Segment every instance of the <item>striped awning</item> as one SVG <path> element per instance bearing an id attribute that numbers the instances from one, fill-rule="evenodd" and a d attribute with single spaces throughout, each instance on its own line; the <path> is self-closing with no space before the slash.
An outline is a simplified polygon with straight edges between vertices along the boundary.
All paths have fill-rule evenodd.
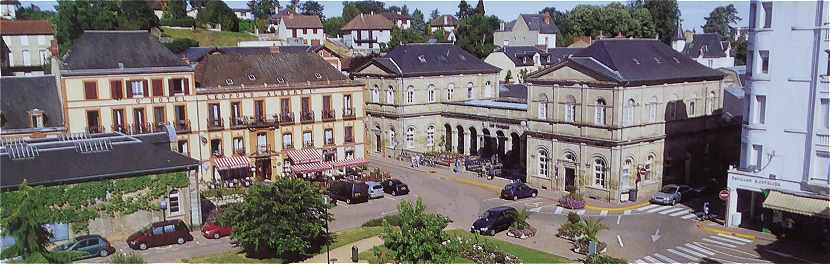
<path id="1" fill-rule="evenodd" d="M 368 161 L 365 159 L 346 159 L 348 160 L 344 160 L 333 162 L 332 161 L 332 165 L 335 169 L 340 168 L 347 168 L 359 166 L 368 164 Z"/>
<path id="2" fill-rule="evenodd" d="M 247 158 L 243 156 L 231 156 L 227 157 L 217 158 L 213 161 L 217 169 L 220 170 L 236 169 L 250 167 L 250 164 Z"/>
<path id="3" fill-rule="evenodd" d="M 294 165 L 309 163 L 314 163 L 322 161 L 322 155 L 319 149 L 309 148 L 305 149 L 298 149 L 300 150 L 292 149 L 286 150 L 286 154 Z"/>
<path id="4" fill-rule="evenodd" d="M 830 201 L 823 199 L 799 196 L 792 194 L 775 191 L 770 191 L 769 194 L 763 203 L 763 207 L 766 208 L 784 211 L 799 214 L 810 216 L 821 217 L 826 219 L 830 219 Z"/>
<path id="5" fill-rule="evenodd" d="M 324 171 L 332 169 L 331 163 L 315 162 L 317 163 L 309 163 L 293 165 L 291 167 L 291 172 L 298 174 L 318 172 Z"/>

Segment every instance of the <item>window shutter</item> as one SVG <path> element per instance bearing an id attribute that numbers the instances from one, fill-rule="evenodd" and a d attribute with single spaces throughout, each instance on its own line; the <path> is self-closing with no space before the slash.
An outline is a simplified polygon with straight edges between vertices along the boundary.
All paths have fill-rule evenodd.
<path id="1" fill-rule="evenodd" d="M 125 86 L 126 90 L 127 98 L 133 98 L 133 94 L 131 81 L 127 81 Z"/>
<path id="2" fill-rule="evenodd" d="M 118 100 L 119 99 L 123 99 L 122 85 L 121 80 L 112 80 L 110 81 L 111 95 L 112 99 Z"/>
<path id="3" fill-rule="evenodd" d="M 142 80 L 143 92 L 143 93 L 145 97 L 150 97 L 148 81 L 145 79 L 146 80 Z"/>
<path id="4" fill-rule="evenodd" d="M 152 81 L 152 96 L 164 96 L 163 91 L 163 80 L 159 79 L 155 79 L 153 80 Z"/>
<path id="5" fill-rule="evenodd" d="M 90 99 L 98 99 L 97 92 L 97 82 L 93 81 L 88 81 L 90 82 L 84 82 L 84 87 L 85 99 L 89 100 Z"/>
<path id="6" fill-rule="evenodd" d="M 190 93 L 189 79 L 185 78 L 183 80 L 183 85 L 182 89 L 183 89 L 185 95 L 189 95 Z"/>
<path id="7" fill-rule="evenodd" d="M 168 96 L 174 96 L 174 79 L 169 79 L 168 82 Z"/>

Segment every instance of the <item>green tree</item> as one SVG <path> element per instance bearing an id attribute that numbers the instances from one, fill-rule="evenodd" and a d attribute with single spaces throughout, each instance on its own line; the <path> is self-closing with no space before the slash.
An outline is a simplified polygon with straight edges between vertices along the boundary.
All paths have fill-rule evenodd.
<path id="1" fill-rule="evenodd" d="M 481 15 L 481 16 L 485 15 L 485 8 L 483 0 L 479 0 L 473 12 L 476 15 Z"/>
<path id="2" fill-rule="evenodd" d="M 223 31 L 239 31 L 239 20 L 230 7 L 227 6 L 224 1 L 212 0 L 207 2 L 204 8 L 199 13 L 196 19 L 196 23 L 201 26 L 205 26 L 209 23 L 217 24 L 221 25 Z"/>
<path id="3" fill-rule="evenodd" d="M 709 16 L 705 18 L 706 22 L 702 27 L 703 31 L 707 33 L 716 33 L 720 35 L 722 39 L 726 39 L 732 35 L 730 28 L 730 24 L 734 24 L 743 19 L 738 16 L 738 12 L 732 3 L 728 5 L 716 7 L 713 11 L 710 12 Z"/>
<path id="4" fill-rule="evenodd" d="M 637 0 L 631 3 L 632 8 L 642 7 L 648 9 L 654 22 L 656 32 L 659 34 L 659 39 L 666 44 L 670 44 L 671 40 L 675 33 L 677 26 L 677 24 L 681 14 L 676 0 Z"/>
<path id="5" fill-rule="evenodd" d="M 459 20 L 467 17 L 473 14 L 473 10 L 471 6 L 464 0 L 461 0 L 458 6 L 459 10 L 456 14 L 456 16 Z"/>
<path id="6" fill-rule="evenodd" d="M 126 30 L 141 30 L 157 27 L 161 24 L 158 18 L 154 13 L 146 1 L 120 1 L 120 14 L 118 17 L 118 28 Z"/>
<path id="7" fill-rule="evenodd" d="M 746 65 L 747 53 L 747 40 L 742 38 L 740 38 L 735 41 L 732 42 L 731 46 L 735 53 L 734 55 L 735 59 L 735 64 L 738 65 Z"/>
<path id="8" fill-rule="evenodd" d="M 191 8 L 198 9 L 199 9 L 203 8 L 208 0 L 188 0 L 189 4 L 190 4 Z"/>
<path id="9" fill-rule="evenodd" d="M 431 32 L 432 36 L 432 38 L 436 39 L 439 42 L 447 42 L 447 33 L 444 29 L 443 27 L 440 27 L 433 32 Z"/>
<path id="10" fill-rule="evenodd" d="M 384 241 L 384 246 L 389 249 L 392 256 L 396 261 L 406 263 L 416 263 L 420 262 L 431 263 L 450 263 L 457 254 L 457 247 L 455 243 L 443 229 L 448 225 L 448 219 L 440 215 L 427 213 L 421 199 L 417 199 L 414 204 L 409 201 L 402 201 L 398 208 L 401 221 L 399 230 L 385 221 L 382 237 Z"/>
<path id="11" fill-rule="evenodd" d="M 430 22 L 441 15 L 439 10 L 437 8 L 431 11 L 429 20 L 426 22 Z"/>
<path id="12" fill-rule="evenodd" d="M 460 20 L 457 29 L 456 38 L 457 36 L 457 43 L 464 49 L 480 58 L 486 57 L 493 49 L 495 47 L 493 43 L 493 34 L 498 28 L 500 24 L 500 20 L 495 16 L 489 16 L 473 15 Z"/>
<path id="13" fill-rule="evenodd" d="M 630 36 L 641 38 L 653 38 L 657 34 L 654 22 L 649 11 L 644 8 L 635 8 L 629 10 L 634 24 L 632 28 L 628 32 Z"/>
<path id="14" fill-rule="evenodd" d="M 347 22 L 351 20 L 362 13 L 362 10 L 352 1 L 346 1 L 344 2 L 343 3 L 343 8 L 341 17 L 342 17 L 345 22 Z"/>
<path id="15" fill-rule="evenodd" d="M 171 42 L 167 43 L 164 43 L 165 48 L 166 47 L 174 53 L 177 54 L 186 51 L 188 48 L 193 47 L 197 47 L 199 46 L 199 42 L 195 40 L 187 38 L 178 38 L 180 39 L 175 39 Z"/>
<path id="16" fill-rule="evenodd" d="M 53 11 L 47 11 L 41 10 L 37 5 L 31 4 L 27 7 L 21 6 L 16 9 L 16 20 L 50 20 L 57 14 Z"/>
<path id="17" fill-rule="evenodd" d="M 186 12 L 187 3 L 183 0 L 167 0 L 167 4 L 164 11 L 163 18 L 165 17 L 174 18 L 178 18 L 187 17 L 187 10 Z"/>
<path id="18" fill-rule="evenodd" d="M 291 178 L 281 178 L 272 184 L 251 186 L 244 196 L 243 202 L 234 204 L 225 209 L 219 219 L 220 224 L 234 227 L 233 239 L 239 243 L 250 257 L 281 257 L 287 261 L 295 261 L 319 251 L 321 245 L 331 238 L 325 230 L 326 223 L 332 219 L 327 210 L 331 205 L 324 202 L 319 188 L 304 180 Z"/>
<path id="19" fill-rule="evenodd" d="M 428 28 L 427 23 L 424 19 L 424 15 L 422 11 L 419 9 L 415 9 L 412 14 L 411 19 L 411 28 L 416 31 L 421 32 L 425 32 Z"/>
<path id="20" fill-rule="evenodd" d="M 321 21 L 325 19 L 324 10 L 324 6 L 318 2 L 314 1 L 304 1 L 300 6 L 301 13 L 304 15 L 311 15 L 320 17 Z"/>
<path id="21" fill-rule="evenodd" d="M 280 10 L 280 4 L 278 0 L 250 0 L 247 4 L 248 8 L 250 9 L 256 19 L 266 19 L 274 14 L 275 10 Z"/>
<path id="22" fill-rule="evenodd" d="M 608 229 L 605 225 L 601 223 L 602 218 L 585 218 L 579 225 L 583 233 L 588 240 L 592 241 L 599 242 L 598 236 L 600 231 Z"/>
<path id="23" fill-rule="evenodd" d="M 117 1 L 101 0 L 59 0 L 55 8 L 57 15 L 52 19 L 52 23 L 55 27 L 55 35 L 60 45 L 61 52 L 66 52 L 71 46 L 72 41 L 81 35 L 84 30 L 113 30 L 120 29 L 119 23 L 120 9 Z"/>
<path id="24" fill-rule="evenodd" d="M 339 17 L 331 17 L 325 20 L 324 20 L 323 24 L 324 28 L 324 32 L 331 35 L 337 36 L 341 34 L 341 29 L 347 22 L 347 20 L 343 17 L 337 16 Z"/>
<path id="25" fill-rule="evenodd" d="M 396 26 L 392 30 L 388 47 L 389 50 L 393 49 L 398 46 L 403 44 L 414 43 L 420 43 L 425 41 L 425 37 L 422 31 L 418 31 L 413 28 L 407 29 L 401 29 Z"/>
<path id="26" fill-rule="evenodd" d="M 511 70 L 508 70 L 505 77 L 505 83 L 510 83 L 513 78 Z"/>

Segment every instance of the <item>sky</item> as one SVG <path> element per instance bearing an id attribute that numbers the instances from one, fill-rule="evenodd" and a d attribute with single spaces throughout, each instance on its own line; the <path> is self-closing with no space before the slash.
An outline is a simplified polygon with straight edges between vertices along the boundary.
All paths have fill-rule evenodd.
<path id="1" fill-rule="evenodd" d="M 495 15 L 506 22 L 517 18 L 518 14 L 527 13 L 536 13 L 545 7 L 552 6 L 559 10 L 569 10 L 580 4 L 604 5 L 611 2 L 609 1 L 526 1 L 499 0 L 501 1 L 485 1 L 485 8 L 486 14 Z M 749 1 L 678 1 L 684 30 L 695 30 L 702 33 L 701 27 L 705 22 L 705 18 L 715 7 L 734 4 L 738 12 L 738 16 L 744 18 L 737 26 L 746 26 L 749 12 Z M 384 1 L 386 6 L 398 6 L 407 5 L 411 12 L 418 8 L 428 17 L 432 10 L 437 9 L 443 14 L 453 14 L 457 13 L 458 0 L 436 1 Z M 318 1 L 324 5 L 324 13 L 327 17 L 338 16 L 342 13 L 342 1 Z M 55 1 L 20 1 L 25 5 L 32 3 L 46 9 L 54 9 Z M 246 7 L 247 0 L 224 0 L 231 8 L 241 8 Z M 473 8 L 479 0 L 466 0 Z M 285 7 L 291 0 L 283 0 L 279 2 Z"/>

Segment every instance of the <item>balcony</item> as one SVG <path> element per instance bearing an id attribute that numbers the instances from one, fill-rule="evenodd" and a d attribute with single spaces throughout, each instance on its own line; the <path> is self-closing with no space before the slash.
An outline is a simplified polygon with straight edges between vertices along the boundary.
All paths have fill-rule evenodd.
<path id="1" fill-rule="evenodd" d="M 101 133 L 105 132 L 105 128 L 102 126 L 88 126 L 87 128 L 86 126 L 86 131 L 91 134 L 94 134 Z"/>
<path id="2" fill-rule="evenodd" d="M 292 125 L 295 123 L 294 114 L 291 112 L 284 112 L 280 114 L 279 115 L 279 124 L 282 125 Z"/>
<path id="3" fill-rule="evenodd" d="M 326 110 L 322 111 L 322 117 L 321 115 L 322 121 L 334 121 L 336 118 L 336 112 L 332 110 Z"/>
<path id="4" fill-rule="evenodd" d="M 120 125 L 113 125 L 112 128 L 112 132 L 119 132 L 124 134 L 128 134 L 129 128 L 128 126 Z"/>
<path id="5" fill-rule="evenodd" d="M 133 123 L 135 124 L 130 124 L 129 127 L 128 134 L 144 134 L 152 132 L 151 129 L 153 127 L 151 124 L 147 123 Z"/>
<path id="6" fill-rule="evenodd" d="M 335 145 L 335 142 L 333 136 L 332 138 L 328 138 L 324 139 L 324 144 L 327 146 L 331 146 Z"/>
<path id="7" fill-rule="evenodd" d="M 313 123 L 315 118 L 314 117 L 314 112 L 302 112 L 300 118 L 300 122 L 304 124 L 309 123 Z"/>
<path id="8" fill-rule="evenodd" d="M 277 123 L 275 119 L 270 119 L 265 116 L 246 116 L 244 118 L 246 126 L 250 128 L 263 128 L 276 127 Z"/>
<path id="9" fill-rule="evenodd" d="M 260 145 L 256 147 L 256 148 L 250 155 L 250 157 L 256 158 L 261 157 L 265 157 L 272 156 L 277 154 L 272 148 L 271 146 L 265 145 Z"/>
<path id="10" fill-rule="evenodd" d="M 342 118 L 345 120 L 351 120 L 356 119 L 356 115 L 354 110 L 351 108 L 346 108 L 348 109 L 344 109 L 343 112 Z"/>
<path id="11" fill-rule="evenodd" d="M 312 141 L 304 141 L 303 144 L 303 148 L 313 148 L 314 146 L 314 142 Z"/>
<path id="12" fill-rule="evenodd" d="M 247 126 L 246 122 L 245 117 L 238 116 L 236 117 L 232 117 L 229 119 L 230 123 L 230 125 L 229 123 L 231 129 L 239 129 L 244 128 Z"/>
<path id="13" fill-rule="evenodd" d="M 347 143 L 354 143 L 354 137 L 351 135 L 347 135 L 349 136 L 344 137 L 344 142 Z"/>
<path id="14" fill-rule="evenodd" d="M 191 129 L 191 125 L 189 120 L 178 120 L 175 123 L 175 127 L 177 135 L 178 134 L 188 133 L 192 131 Z"/>
<path id="15" fill-rule="evenodd" d="M 830 146 L 830 136 L 826 135 L 828 134 L 822 134 L 820 133 L 816 135 L 816 144 L 822 146 Z"/>
<path id="16" fill-rule="evenodd" d="M 215 131 L 224 129 L 224 123 L 222 119 L 220 118 L 215 118 L 217 119 L 212 118 L 208 118 L 207 121 L 207 127 L 208 131 Z"/>

